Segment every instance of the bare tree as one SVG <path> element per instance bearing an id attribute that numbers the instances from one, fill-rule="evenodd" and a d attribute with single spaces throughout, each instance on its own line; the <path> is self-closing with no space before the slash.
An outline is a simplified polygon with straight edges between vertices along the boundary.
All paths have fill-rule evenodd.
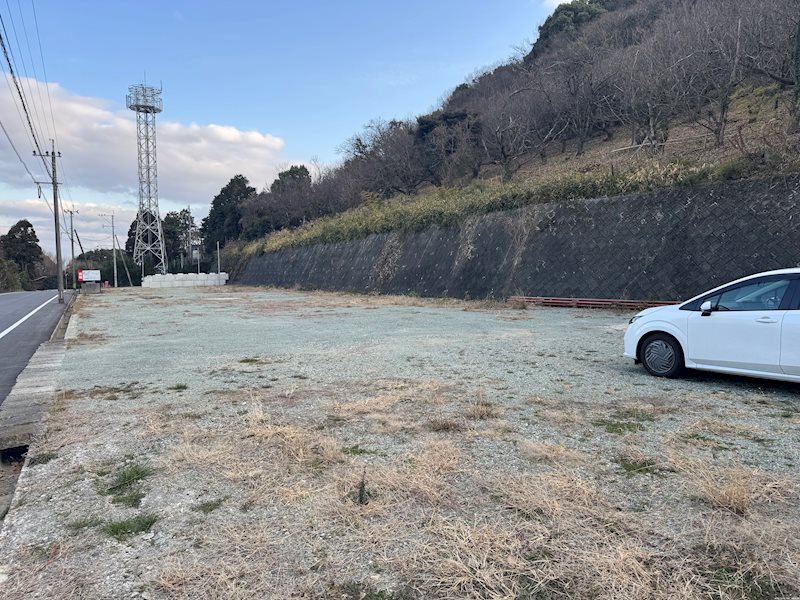
<path id="1" fill-rule="evenodd" d="M 605 131 L 606 112 L 613 94 L 611 65 L 604 48 L 591 47 L 582 40 L 576 40 L 566 45 L 562 45 L 554 49 L 544 72 L 556 88 L 561 90 L 564 100 L 561 112 L 567 124 L 567 129 L 577 143 L 576 155 L 583 154 L 585 143 L 598 128 Z"/>
<path id="2" fill-rule="evenodd" d="M 742 59 L 745 53 L 744 43 L 747 38 L 743 35 L 742 0 L 706 0 L 702 2 L 690 2 L 685 0 L 675 11 L 678 44 L 693 50 L 680 64 L 676 72 L 679 84 L 683 87 L 683 107 L 695 122 L 712 133 L 717 146 L 723 145 L 732 96 L 744 78 L 745 72 Z"/>
<path id="3" fill-rule="evenodd" d="M 765 0 L 749 8 L 746 22 L 748 39 L 746 58 L 748 69 L 777 83 L 783 88 L 791 88 L 788 105 L 790 120 L 787 128 L 789 133 L 800 132 L 800 0 Z"/>
<path id="4" fill-rule="evenodd" d="M 418 149 L 415 145 L 415 129 L 412 123 L 404 121 L 388 121 L 375 120 L 366 125 L 362 133 L 352 137 L 343 148 L 350 167 L 357 167 L 364 190 L 378 193 L 385 196 L 397 193 L 409 195 L 417 191 L 426 181 L 437 185 L 441 185 L 436 169 L 422 163 Z"/>
<path id="5" fill-rule="evenodd" d="M 487 109 L 481 116 L 480 142 L 484 152 L 485 163 L 496 165 L 500 169 L 502 181 L 510 180 L 517 171 L 538 157 L 545 158 L 544 150 L 549 143 L 559 138 L 569 126 L 569 121 L 561 117 L 558 111 L 554 109 L 551 97 L 535 83 L 509 93 L 500 93 L 487 99 Z"/>

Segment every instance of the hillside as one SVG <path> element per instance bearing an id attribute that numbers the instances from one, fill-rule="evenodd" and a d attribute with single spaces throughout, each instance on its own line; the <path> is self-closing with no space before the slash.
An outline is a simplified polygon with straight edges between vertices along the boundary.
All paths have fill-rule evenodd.
<path id="1" fill-rule="evenodd" d="M 487 71 L 456 87 L 437 110 L 411 121 L 372 122 L 345 144 L 343 164 L 312 176 L 304 166 L 283 172 L 270 189 L 255 193 L 244 185 L 236 195 L 224 190 L 215 200 L 203 230 L 209 247 L 221 240 L 232 259 L 248 241 L 247 254 L 301 244 L 352 239 L 375 233 L 453 223 L 465 215 L 509 208 L 537 202 L 644 191 L 656 188 L 798 171 L 797 153 L 800 135 L 800 0 L 767 0 L 755 3 L 738 0 L 577 0 L 559 7 L 539 29 L 538 41 L 520 58 Z"/>

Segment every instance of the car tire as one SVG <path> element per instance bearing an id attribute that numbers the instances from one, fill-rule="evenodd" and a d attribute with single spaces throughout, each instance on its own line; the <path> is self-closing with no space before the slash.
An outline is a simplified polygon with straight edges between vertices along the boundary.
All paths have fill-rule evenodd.
<path id="1" fill-rule="evenodd" d="M 670 335 L 662 333 L 658 333 L 647 337 L 641 345 L 639 359 L 649 373 L 658 377 L 673 378 L 678 376 L 684 369 L 684 358 L 682 349 L 678 341 Z"/>

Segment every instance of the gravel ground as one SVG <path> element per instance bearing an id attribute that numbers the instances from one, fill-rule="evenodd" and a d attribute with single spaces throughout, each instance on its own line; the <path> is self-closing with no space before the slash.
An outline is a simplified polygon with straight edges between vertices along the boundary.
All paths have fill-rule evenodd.
<path id="1" fill-rule="evenodd" d="M 502 305 L 235 288 L 115 291 L 80 299 L 67 332 L 68 347 L 45 437 L 32 448 L 0 540 L 0 594 L 5 598 L 353 598 L 784 598 L 800 596 L 800 513 L 797 502 L 800 429 L 800 388 L 788 384 L 697 374 L 678 380 L 657 380 L 620 356 L 627 313 L 560 309 L 515 310 Z"/>

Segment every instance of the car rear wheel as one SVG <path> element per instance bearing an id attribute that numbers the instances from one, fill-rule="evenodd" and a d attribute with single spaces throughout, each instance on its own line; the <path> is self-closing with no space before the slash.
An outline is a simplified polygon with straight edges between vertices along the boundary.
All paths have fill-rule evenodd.
<path id="1" fill-rule="evenodd" d="M 676 339 L 667 334 L 660 333 L 649 336 L 642 344 L 640 354 L 640 360 L 648 372 L 652 375 L 660 377 L 673 378 L 680 374 L 684 366 L 684 359 L 682 349 Z"/>

